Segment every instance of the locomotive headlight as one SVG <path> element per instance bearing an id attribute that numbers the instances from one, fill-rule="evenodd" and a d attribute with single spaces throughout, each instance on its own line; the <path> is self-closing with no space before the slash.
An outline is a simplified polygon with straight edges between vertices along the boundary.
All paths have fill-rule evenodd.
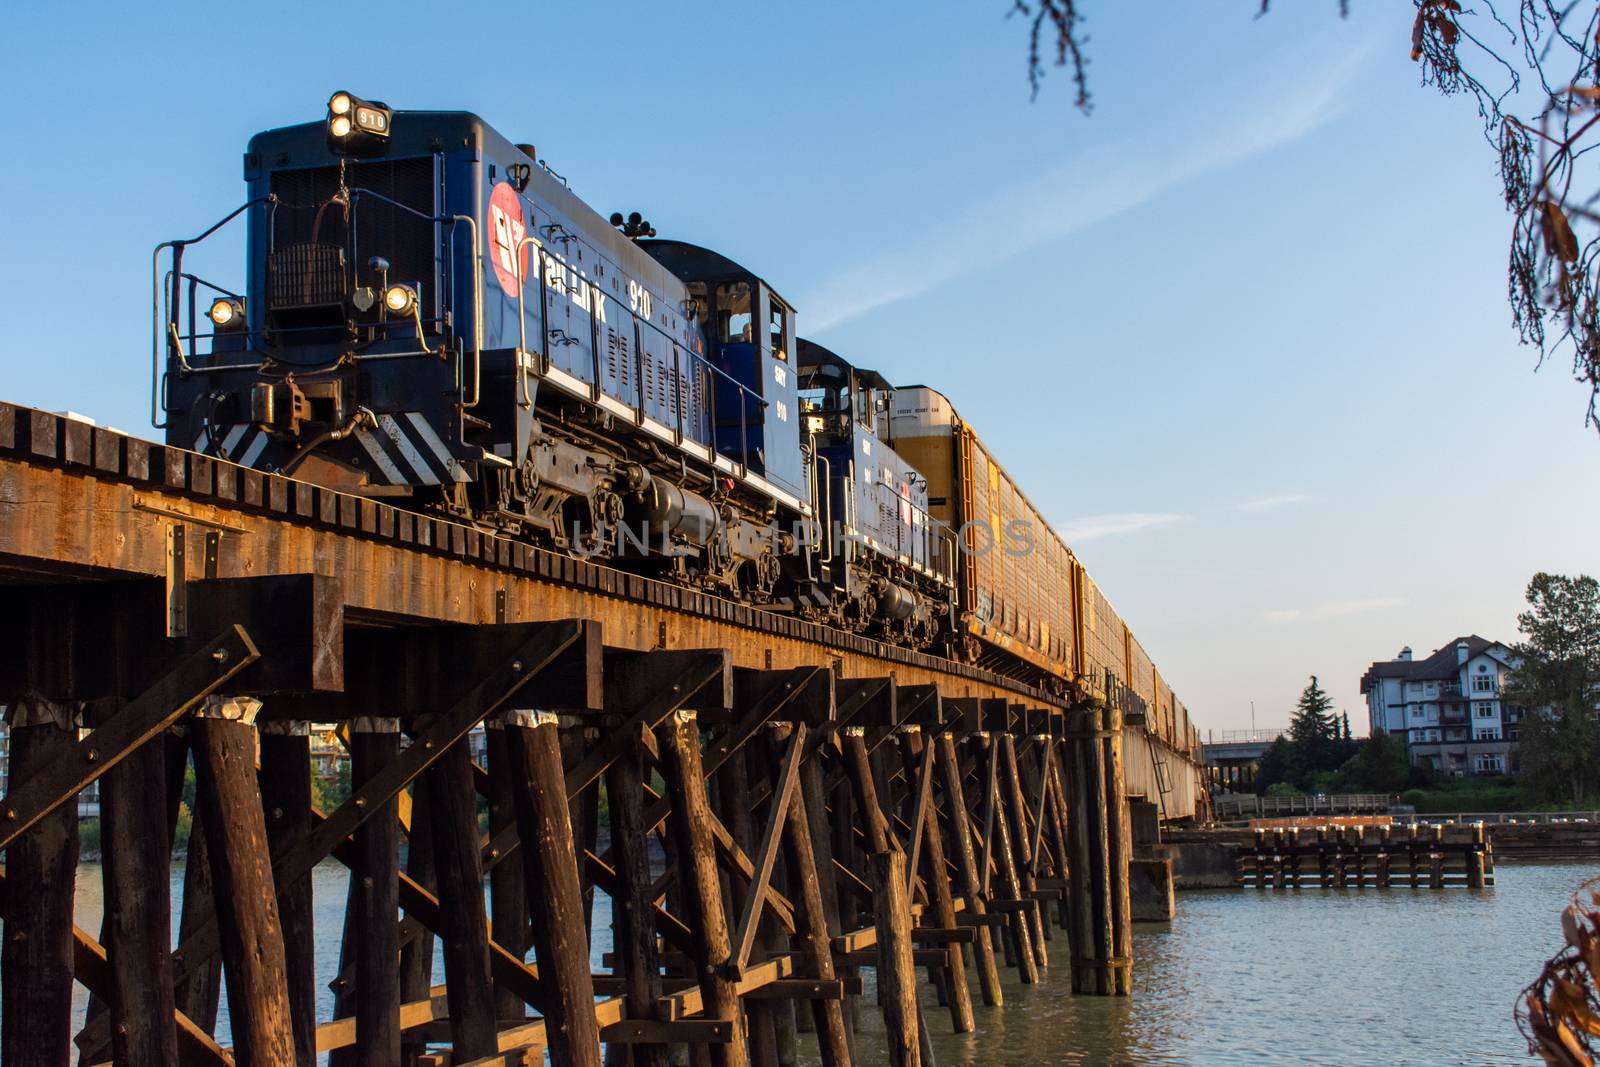
<path id="1" fill-rule="evenodd" d="M 396 315 L 405 315 L 410 313 L 415 309 L 417 302 L 417 296 L 415 290 L 409 286 L 399 284 L 388 287 L 384 295 L 384 302 L 388 311 Z"/>
<path id="2" fill-rule="evenodd" d="M 346 91 L 338 91 L 329 98 L 327 106 L 327 131 L 330 149 L 341 155 L 366 156 L 381 155 L 386 149 L 391 130 L 393 114 L 391 109 L 381 102 L 367 101 Z"/>
<path id="3" fill-rule="evenodd" d="M 207 315 L 219 330 L 227 330 L 239 327 L 244 322 L 244 308 L 241 300 L 234 298 L 220 298 L 213 302 Z"/>

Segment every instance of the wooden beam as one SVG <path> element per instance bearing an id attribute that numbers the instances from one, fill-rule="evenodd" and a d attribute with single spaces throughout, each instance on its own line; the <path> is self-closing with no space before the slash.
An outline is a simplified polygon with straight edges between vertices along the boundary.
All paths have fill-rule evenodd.
<path id="1" fill-rule="evenodd" d="M 772 873 L 798 777 L 798 766 L 804 753 L 805 725 L 797 724 L 791 737 L 781 768 L 750 884 L 748 888 L 733 944 L 733 969 L 736 974 L 743 971 L 748 961 L 762 909 L 768 895 Z"/>
<path id="2" fill-rule="evenodd" d="M 156 683 L 129 702 L 80 741 L 76 741 L 72 751 L 35 768 L 15 768 L 15 785 L 8 793 L 0 818 L 0 849 L 6 848 L 24 831 L 71 800 L 135 748 L 159 734 L 259 658 L 257 650 L 243 627 L 233 626 L 184 659 Z"/>

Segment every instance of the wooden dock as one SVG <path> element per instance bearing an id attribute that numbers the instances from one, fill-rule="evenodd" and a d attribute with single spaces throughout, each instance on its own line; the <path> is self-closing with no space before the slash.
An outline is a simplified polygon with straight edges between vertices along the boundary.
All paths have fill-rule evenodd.
<path id="1" fill-rule="evenodd" d="M 1152 752 L 1157 742 L 1124 723 L 1114 694 L 1076 678 L 1060 691 L 522 546 L 487 532 L 2 404 L 0 410 L 0 697 L 11 725 L 11 786 L 0 814 L 5 941 L 0 959 L 0 1060 L 10 1067 L 69 1063 L 308 1065 L 327 1052 L 338 1065 L 557 1063 L 665 1066 L 671 1046 L 687 1046 L 694 1065 L 777 1067 L 796 1030 L 811 1029 L 827 1067 L 851 1063 L 863 968 L 874 969 L 893 1065 L 921 1065 L 929 1026 L 976 1029 L 974 997 L 1000 1008 L 1002 966 L 1035 983 L 1054 960 L 1079 994 L 1126 995 L 1131 989 L 1125 735 Z M 311 869 L 330 857 L 351 869 L 334 1016 L 317 1016 Z M 72 925 L 80 790 L 100 783 L 106 914 L 98 936 Z M 341 723 L 352 756 L 352 796 L 331 811 L 313 805 L 309 723 Z M 192 763 L 198 788 L 182 898 L 173 910 L 167 889 L 184 768 Z M 602 973 L 590 969 L 595 893 L 610 897 L 614 948 Z M 916 998 L 920 968 L 939 990 L 947 1021 L 925 1018 Z M 88 1025 L 72 1033 L 72 983 L 92 993 Z M 216 1040 L 222 976 L 226 975 L 232 1047 Z M 466 737 L 486 726 L 486 758 L 475 763 Z M 445 983 L 431 983 L 435 939 L 443 943 Z M 1167 749 L 1167 766 L 1193 768 L 1192 757 Z M 612 845 L 600 846 L 602 788 Z M 652 837 L 668 862 L 651 864 Z"/>
<path id="2" fill-rule="evenodd" d="M 1237 848 L 1236 884 L 1259 889 L 1328 888 L 1380 888 L 1403 887 L 1441 889 L 1452 887 L 1481 888 L 1494 885 L 1494 850 L 1482 823 L 1462 827 L 1335 825 L 1254 830 L 1254 842 Z"/>

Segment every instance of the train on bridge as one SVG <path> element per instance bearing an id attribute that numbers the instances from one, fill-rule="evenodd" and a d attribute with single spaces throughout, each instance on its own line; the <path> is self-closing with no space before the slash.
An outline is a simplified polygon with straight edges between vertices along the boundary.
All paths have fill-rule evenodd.
<path id="1" fill-rule="evenodd" d="M 640 215 L 602 217 L 536 155 L 467 112 L 401 111 L 339 91 L 320 120 L 257 134 L 243 157 L 248 202 L 196 239 L 164 243 L 156 253 L 152 418 L 171 444 L 244 465 L 454 518 L 574 555 L 918 650 L 934 650 L 1062 693 L 1074 686 L 1119 696 L 1130 716 L 1182 752 L 1197 751 L 1187 711 L 1085 569 L 943 394 L 925 384 L 906 387 L 798 335 L 796 311 L 763 276 L 706 247 L 660 238 Z M 186 252 L 235 219 L 249 230 L 244 284 L 230 288 L 200 277 L 186 266 Z"/>

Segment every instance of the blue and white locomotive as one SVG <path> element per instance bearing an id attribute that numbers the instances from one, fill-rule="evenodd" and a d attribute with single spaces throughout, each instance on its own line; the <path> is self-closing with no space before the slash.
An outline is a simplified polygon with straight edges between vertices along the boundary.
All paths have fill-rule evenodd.
<path id="1" fill-rule="evenodd" d="M 450 515 L 566 551 L 922 648 L 949 639 L 955 600 L 953 541 L 928 519 L 927 482 L 873 433 L 889 384 L 796 337 L 795 311 L 760 277 L 707 248 L 659 239 L 639 216 L 602 218 L 525 146 L 511 143 L 471 113 L 401 111 L 339 91 L 322 121 L 259 133 L 246 152 L 247 204 L 195 240 L 165 243 L 157 252 L 153 419 L 171 443 L 246 465 Z M 186 250 L 237 217 L 249 228 L 244 291 L 225 290 L 184 269 Z"/>

